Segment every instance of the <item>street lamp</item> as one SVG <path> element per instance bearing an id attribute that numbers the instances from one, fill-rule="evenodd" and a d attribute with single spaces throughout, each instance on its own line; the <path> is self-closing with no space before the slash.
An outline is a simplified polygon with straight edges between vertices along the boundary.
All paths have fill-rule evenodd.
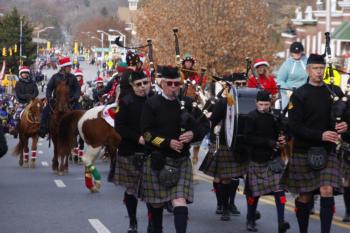
<path id="1" fill-rule="evenodd" d="M 107 31 L 112 32 L 116 32 L 120 34 L 123 39 L 123 46 L 126 47 L 126 35 L 122 33 L 118 30 L 114 29 L 110 29 Z"/>
<path id="2" fill-rule="evenodd" d="M 54 27 L 52 26 L 48 26 L 50 27 L 46 27 L 40 30 L 38 30 L 37 35 L 37 50 L 36 54 L 37 52 L 36 56 L 37 54 L 37 58 L 38 60 L 39 50 L 39 43 L 40 33 L 45 31 L 49 29 L 54 29 Z"/>

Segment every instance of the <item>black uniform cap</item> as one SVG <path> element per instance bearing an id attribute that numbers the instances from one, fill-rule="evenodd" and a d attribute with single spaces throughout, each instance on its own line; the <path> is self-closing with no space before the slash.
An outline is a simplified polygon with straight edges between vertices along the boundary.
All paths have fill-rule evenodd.
<path id="1" fill-rule="evenodd" d="M 304 47 L 303 47 L 302 43 L 298 42 L 293 42 L 290 47 L 290 52 L 293 53 L 302 53 L 304 51 Z"/>
<path id="2" fill-rule="evenodd" d="M 171 79 L 175 79 L 179 78 L 178 68 L 177 67 L 167 66 L 158 65 L 157 69 L 158 73 L 158 76 L 161 78 Z"/>
<path id="3" fill-rule="evenodd" d="M 265 90 L 262 90 L 258 92 L 256 98 L 257 101 L 271 101 L 271 96 L 269 92 Z"/>
<path id="4" fill-rule="evenodd" d="M 147 77 L 143 71 L 134 71 L 134 73 L 133 71 L 129 77 L 129 81 L 132 82 L 137 81 L 135 80 L 140 80 L 146 78 L 147 78 Z"/>
<path id="5" fill-rule="evenodd" d="M 326 65 L 325 60 L 323 55 L 314 54 L 310 54 L 310 55 L 307 61 L 307 64 L 321 64 L 325 65 L 325 63 Z"/>

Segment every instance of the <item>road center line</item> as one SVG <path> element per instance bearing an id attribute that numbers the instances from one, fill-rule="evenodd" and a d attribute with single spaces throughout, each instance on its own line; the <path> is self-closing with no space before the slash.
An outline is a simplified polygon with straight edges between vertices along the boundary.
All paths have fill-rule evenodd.
<path id="1" fill-rule="evenodd" d="M 62 180 L 54 180 L 54 181 L 58 188 L 62 188 L 66 187 L 66 186 L 63 182 Z"/>
<path id="2" fill-rule="evenodd" d="M 88 219 L 89 222 L 92 226 L 97 232 L 98 233 L 111 233 L 109 229 L 108 229 L 97 219 Z"/>
<path id="3" fill-rule="evenodd" d="M 42 166 L 47 167 L 49 166 L 48 162 L 44 161 L 41 162 Z"/>

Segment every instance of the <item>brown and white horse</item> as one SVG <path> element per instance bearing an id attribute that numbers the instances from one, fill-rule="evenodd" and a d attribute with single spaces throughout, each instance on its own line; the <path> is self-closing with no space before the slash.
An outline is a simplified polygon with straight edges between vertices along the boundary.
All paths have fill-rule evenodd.
<path id="1" fill-rule="evenodd" d="M 101 186 L 101 176 L 94 163 L 103 147 L 112 155 L 116 155 L 116 150 L 121 141 L 121 137 L 114 129 L 114 127 L 107 123 L 105 119 L 102 117 L 103 111 L 106 106 L 98 106 L 86 111 L 79 110 L 75 110 L 69 113 L 65 114 L 60 123 L 59 140 L 60 149 L 59 154 L 64 154 L 69 153 L 74 146 L 74 141 L 77 131 L 86 144 L 85 151 L 83 158 L 83 162 L 85 166 L 85 186 L 92 192 L 98 192 Z"/>
<path id="2" fill-rule="evenodd" d="M 31 153 L 31 161 L 30 166 L 35 169 L 35 164 L 37 152 L 38 134 L 39 127 L 41 115 L 43 108 L 45 104 L 45 99 L 37 99 L 37 98 L 30 101 L 30 103 L 26 106 L 21 115 L 20 120 L 18 127 L 19 137 L 19 141 L 15 149 L 14 154 L 20 156 L 19 163 L 20 166 L 27 167 L 29 166 L 29 148 L 28 146 L 29 142 L 29 138 L 32 138 Z"/>
<path id="3" fill-rule="evenodd" d="M 68 83 L 65 81 L 59 81 L 56 87 L 55 92 L 56 100 L 53 107 L 51 115 L 49 119 L 49 135 L 52 140 L 54 147 L 54 155 L 52 161 L 52 170 L 57 172 L 59 176 L 60 175 L 64 175 L 64 171 L 68 171 L 68 159 L 70 152 L 66 154 L 58 154 L 58 141 L 59 127 L 60 127 L 59 123 L 62 118 L 64 114 L 71 111 L 69 104 L 70 96 L 70 89 Z M 60 157 L 60 162 L 59 160 Z"/>

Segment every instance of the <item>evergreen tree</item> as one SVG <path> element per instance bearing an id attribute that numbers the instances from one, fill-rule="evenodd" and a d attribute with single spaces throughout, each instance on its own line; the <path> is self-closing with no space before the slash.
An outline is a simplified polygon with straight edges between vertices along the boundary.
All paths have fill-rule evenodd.
<path id="1" fill-rule="evenodd" d="M 33 29 L 26 17 L 20 15 L 16 8 L 13 8 L 12 11 L 6 14 L 1 18 L 0 25 L 0 49 L 5 48 L 7 49 L 7 57 L 4 58 L 7 60 L 7 72 L 11 71 L 13 73 L 17 74 L 20 63 L 20 22 L 22 18 L 22 55 L 23 65 L 30 66 L 35 61 L 36 53 L 36 45 L 32 41 L 32 37 Z M 9 51 L 10 47 L 12 50 L 12 55 L 11 57 Z M 17 52 L 14 52 L 15 45 L 17 45 Z M 2 54 L 0 54 L 2 58 Z"/>

